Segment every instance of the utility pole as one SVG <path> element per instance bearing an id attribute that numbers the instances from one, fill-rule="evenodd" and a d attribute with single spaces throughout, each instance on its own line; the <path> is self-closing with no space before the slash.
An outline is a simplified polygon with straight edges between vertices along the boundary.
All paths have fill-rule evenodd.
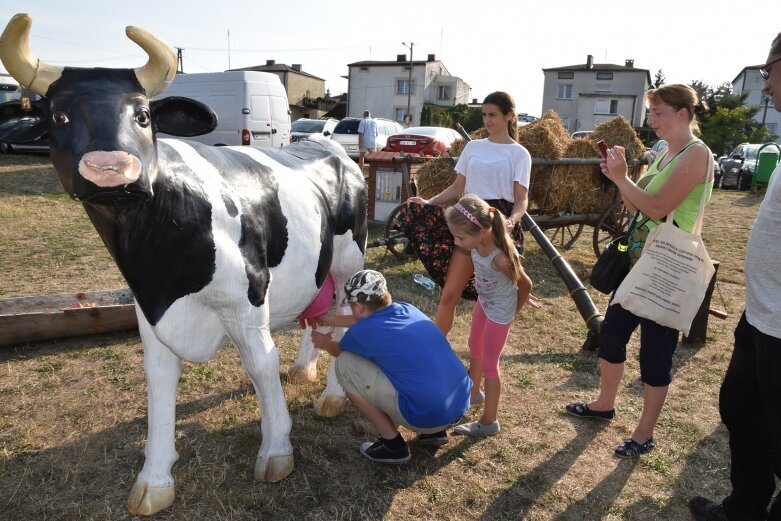
<path id="1" fill-rule="evenodd" d="M 182 52 L 184 49 L 179 47 L 175 47 L 175 48 L 177 52 L 177 73 L 183 73 L 183 56 Z"/>
<path id="2" fill-rule="evenodd" d="M 764 107 L 762 119 L 762 126 L 766 126 L 766 116 L 770 99 L 770 97 L 764 93 L 761 94 L 761 99 L 764 104 Z"/>
<path id="3" fill-rule="evenodd" d="M 405 119 L 408 127 L 412 125 L 411 104 L 412 78 L 413 54 L 414 42 L 410 42 L 409 44 L 402 42 L 402 44 L 410 50 L 409 68 L 407 106 L 406 115 Z"/>

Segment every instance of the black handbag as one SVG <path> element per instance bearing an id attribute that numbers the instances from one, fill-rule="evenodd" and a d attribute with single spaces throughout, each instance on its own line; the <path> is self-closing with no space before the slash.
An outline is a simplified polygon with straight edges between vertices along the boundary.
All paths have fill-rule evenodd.
<path id="1" fill-rule="evenodd" d="M 630 271 L 630 263 L 628 239 L 628 235 L 624 235 L 610 242 L 600 256 L 592 269 L 590 280 L 590 285 L 594 288 L 603 293 L 608 294 L 612 293 L 621 283 Z"/>
<path id="2" fill-rule="evenodd" d="M 602 253 L 593 267 L 590 278 L 590 286 L 605 294 L 610 294 L 615 291 L 630 271 L 629 238 L 635 227 L 639 211 L 634 217 L 625 235 L 617 238 L 610 242 Z M 645 217 L 638 227 L 646 223 L 649 219 Z"/>

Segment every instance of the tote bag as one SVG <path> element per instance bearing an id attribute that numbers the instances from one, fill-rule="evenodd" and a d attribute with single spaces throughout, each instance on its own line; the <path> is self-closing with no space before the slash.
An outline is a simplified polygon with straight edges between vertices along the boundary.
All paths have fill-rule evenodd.
<path id="1" fill-rule="evenodd" d="M 611 304 L 617 304 L 636 315 L 683 332 L 688 335 L 692 322 L 703 301 L 707 288 L 715 270 L 701 238 L 701 232 L 707 191 L 703 189 L 698 218 L 691 234 L 673 225 L 674 209 L 668 216 L 666 220 L 649 233 L 640 258 L 618 288 Z"/>

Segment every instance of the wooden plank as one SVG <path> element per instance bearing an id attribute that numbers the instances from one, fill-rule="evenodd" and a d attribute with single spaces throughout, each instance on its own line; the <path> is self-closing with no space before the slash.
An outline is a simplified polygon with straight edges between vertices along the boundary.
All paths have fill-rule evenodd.
<path id="1" fill-rule="evenodd" d="M 128 288 L 117 290 L 22 297 L 0 300 L 0 346 L 108 332 L 131 330 L 137 328 L 137 320 L 132 295 Z"/>

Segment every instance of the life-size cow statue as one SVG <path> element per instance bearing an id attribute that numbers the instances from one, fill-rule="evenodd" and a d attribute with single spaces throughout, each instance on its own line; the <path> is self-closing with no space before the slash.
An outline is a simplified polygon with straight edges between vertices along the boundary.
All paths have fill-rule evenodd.
<path id="1" fill-rule="evenodd" d="M 260 150 L 248 147 L 211 147 L 179 139 L 155 139 L 156 132 L 189 137 L 212 130 L 217 122 L 209 108 L 186 98 L 149 99 L 164 90 L 175 74 L 176 58 L 168 45 L 143 29 L 128 27 L 125 33 L 150 56 L 146 65 L 138 69 L 60 68 L 42 62 L 29 51 L 30 16 L 16 14 L 0 37 L 0 59 L 14 79 L 45 98 L 31 113 L 6 106 L 0 109 L 0 140 L 23 143 L 48 132 L 53 163 L 66 192 L 81 203 L 135 295 L 139 327 L 144 346 L 144 366 L 148 384 L 148 434 L 145 463 L 129 496 L 128 507 L 133 514 L 154 514 L 174 501 L 174 480 L 170 471 L 177 458 L 174 441 L 176 392 L 182 361 L 208 361 L 227 337 L 234 343 L 257 393 L 263 414 L 262 439 L 254 470 L 256 480 L 274 482 L 283 479 L 293 470 L 293 451 L 289 438 L 291 426 L 279 376 L 279 357 L 269 331 L 292 322 L 315 299 L 330 273 L 340 301 L 344 281 L 363 266 L 367 232 L 365 185 L 360 171 L 339 147 L 328 142 L 305 142 L 280 149 Z M 331 372 L 318 412 L 344 405 L 344 394 Z M 306 332 L 298 362 L 306 372 L 315 363 L 311 341 Z"/>

